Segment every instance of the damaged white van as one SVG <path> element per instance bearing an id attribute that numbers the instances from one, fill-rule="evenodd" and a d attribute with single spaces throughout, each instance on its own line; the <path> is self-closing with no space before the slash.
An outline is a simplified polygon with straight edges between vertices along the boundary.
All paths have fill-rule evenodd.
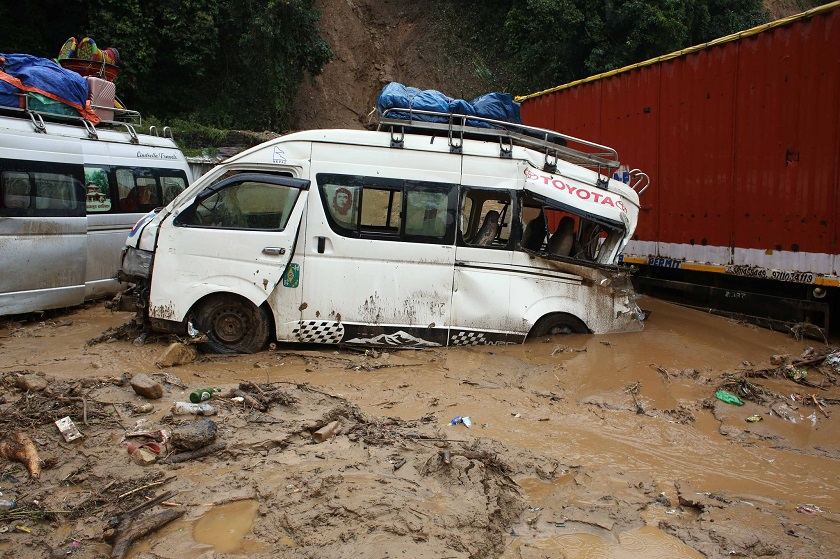
<path id="1" fill-rule="evenodd" d="M 318 130 L 293 133 L 248 150 L 203 176 L 169 205 L 142 218 L 131 233 L 123 255 L 121 278 L 136 285 L 123 297 L 120 308 L 139 308 L 150 328 L 178 333 L 201 331 L 217 352 L 257 352 L 269 341 L 416 347 L 521 343 L 529 336 L 563 332 L 604 333 L 640 330 L 642 317 L 628 276 L 630 269 L 617 266 L 617 257 L 637 226 L 640 189 L 648 182 L 644 173 L 633 172 L 633 186 L 608 178 L 618 166 L 618 155 L 612 149 L 550 131 L 492 120 L 441 113 L 444 124 L 415 121 L 409 109 L 396 109 L 381 116 L 378 131 Z M 494 128 L 472 126 L 479 119 Z"/>

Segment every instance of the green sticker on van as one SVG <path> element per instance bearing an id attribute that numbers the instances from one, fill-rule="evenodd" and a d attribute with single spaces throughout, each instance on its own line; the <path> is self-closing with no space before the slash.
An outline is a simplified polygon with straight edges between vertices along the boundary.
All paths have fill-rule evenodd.
<path id="1" fill-rule="evenodd" d="M 299 266 L 297 263 L 293 263 L 288 266 L 282 282 L 283 286 L 293 288 L 297 288 L 299 285 L 299 276 L 300 278 Z"/>

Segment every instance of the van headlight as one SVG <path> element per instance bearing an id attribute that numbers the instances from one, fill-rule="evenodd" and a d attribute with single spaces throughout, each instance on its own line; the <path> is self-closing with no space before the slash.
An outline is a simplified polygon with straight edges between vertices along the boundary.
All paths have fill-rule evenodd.
<path id="1" fill-rule="evenodd" d="M 139 249 L 132 247 L 127 247 L 122 260 L 122 272 L 129 277 L 135 277 L 148 279 L 150 277 L 153 252 Z"/>

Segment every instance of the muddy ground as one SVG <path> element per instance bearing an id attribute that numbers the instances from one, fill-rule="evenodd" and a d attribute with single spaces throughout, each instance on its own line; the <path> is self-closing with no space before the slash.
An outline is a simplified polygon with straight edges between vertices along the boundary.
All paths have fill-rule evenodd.
<path id="1" fill-rule="evenodd" d="M 156 365 L 172 339 L 153 339 L 138 347 L 128 338 L 89 343 L 130 320 L 130 314 L 112 314 L 99 304 L 34 320 L 1 323 L 0 338 L 0 434 L 7 443 L 19 432 L 31 438 L 44 470 L 36 481 L 17 460 L 0 459 L 0 499 L 17 501 L 17 507 L 0 513 L 0 558 L 106 557 L 145 523 L 173 519 L 130 545 L 126 558 L 294 557 L 567 558 L 832 557 L 840 546 L 840 436 L 836 427 L 840 398 L 830 347 L 645 298 L 641 306 L 652 311 L 644 332 L 624 335 L 552 337 L 518 346 L 362 353 L 325 347 L 285 345 L 255 355 L 225 356 L 200 354 L 192 364 L 160 368 Z M 182 450 L 169 439 L 156 457 L 150 444 L 130 455 L 126 443 L 156 442 L 136 433 L 184 432 L 209 419 L 217 428 L 210 455 L 177 463 L 163 463 Z M 245 401 L 214 397 L 215 416 L 172 415 L 173 402 L 187 400 L 191 390 L 208 386 L 239 390 Z M 164 387 L 161 400 L 137 396 L 128 379 L 143 372 Z M 85 436 L 66 443 L 53 422 L 68 415 Z M 342 431 L 318 444 L 313 432 L 337 419 Z M 728 404 L 715 397 L 720 388 L 740 396 L 744 406 Z M 472 427 L 450 423 L 455 416 L 470 416 Z"/>

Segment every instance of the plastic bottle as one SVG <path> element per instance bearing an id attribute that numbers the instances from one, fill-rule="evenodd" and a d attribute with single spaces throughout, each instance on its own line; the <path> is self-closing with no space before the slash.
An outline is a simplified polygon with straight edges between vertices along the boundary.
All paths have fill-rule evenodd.
<path id="1" fill-rule="evenodd" d="M 17 505 L 16 501 L 12 501 L 4 499 L 0 499 L 0 510 L 4 511 L 13 509 L 17 507 Z"/>
<path id="2" fill-rule="evenodd" d="M 190 402 L 195 403 L 199 403 L 210 399 L 214 393 L 222 392 L 220 388 L 204 388 L 192 392 L 189 396 Z"/>
<path id="3" fill-rule="evenodd" d="M 181 415 L 190 414 L 203 416 L 208 415 L 215 415 L 218 411 L 210 405 L 206 403 L 176 402 L 171 410 L 173 414 Z"/>

